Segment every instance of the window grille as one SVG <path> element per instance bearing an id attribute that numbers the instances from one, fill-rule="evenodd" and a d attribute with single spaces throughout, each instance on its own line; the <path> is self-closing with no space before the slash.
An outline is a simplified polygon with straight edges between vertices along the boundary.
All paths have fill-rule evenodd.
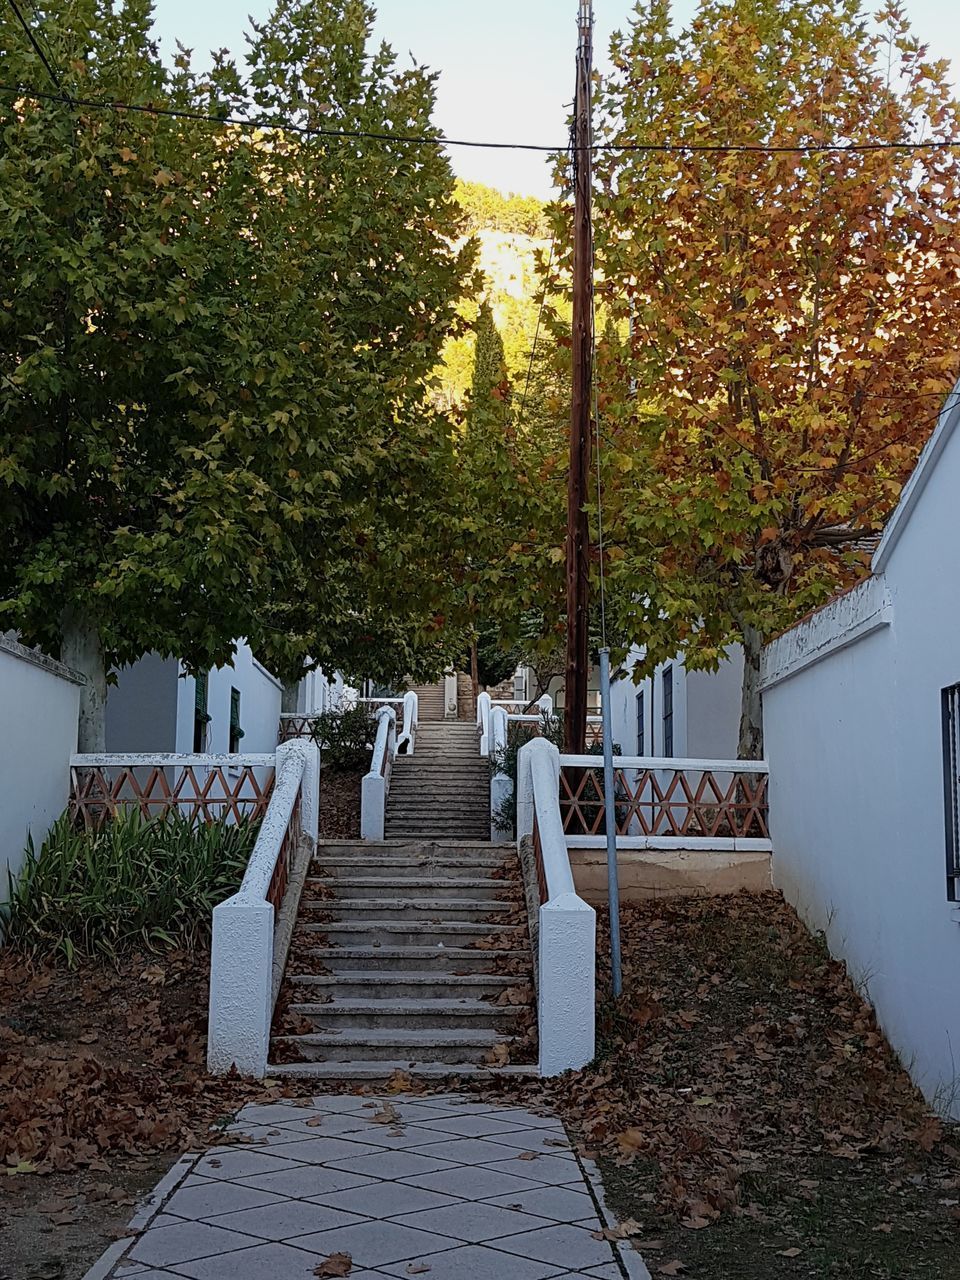
<path id="1" fill-rule="evenodd" d="M 664 668 L 662 675 L 662 697 L 663 709 L 662 713 L 663 725 L 663 753 L 665 757 L 671 757 L 674 753 L 673 698 L 673 674 L 672 665 Z"/>
<path id="2" fill-rule="evenodd" d="M 206 672 L 198 672 L 195 677 L 195 696 L 193 742 L 193 750 L 197 753 L 202 753 L 206 751 L 207 741 L 207 727 L 211 718 L 208 713 L 208 676 Z"/>
<path id="3" fill-rule="evenodd" d="M 244 735 L 240 722 L 240 690 L 231 687 L 229 742 L 229 753 L 236 753 L 240 751 L 240 742 Z"/>
<path id="4" fill-rule="evenodd" d="M 960 683 L 943 690 L 941 695 L 942 709 L 944 785 L 947 873 L 947 892 L 949 901 L 960 901 Z"/>
<path id="5" fill-rule="evenodd" d="M 645 753 L 645 706 L 644 691 L 640 690 L 636 696 L 637 736 L 637 754 L 642 757 Z"/>

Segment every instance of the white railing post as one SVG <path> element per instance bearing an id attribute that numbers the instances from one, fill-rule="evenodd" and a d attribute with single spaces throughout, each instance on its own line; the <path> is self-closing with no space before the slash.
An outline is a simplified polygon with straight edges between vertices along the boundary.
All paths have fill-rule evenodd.
<path id="1" fill-rule="evenodd" d="M 494 818 L 508 800 L 513 790 L 512 780 L 499 770 L 497 762 L 502 752 L 506 750 L 508 739 L 508 718 L 504 707 L 495 706 L 490 717 L 490 759 L 493 766 L 490 787 L 490 805 L 491 811 L 490 834 L 491 844 L 502 844 L 511 842 L 509 833 L 499 828 Z"/>
<path id="2" fill-rule="evenodd" d="M 455 671 L 449 670 L 444 673 L 444 715 L 446 719 L 456 719 L 458 715 L 458 699 L 457 676 Z"/>
<path id="3" fill-rule="evenodd" d="M 477 697 L 477 722 L 479 734 L 479 750 L 481 757 L 488 758 L 490 747 L 490 718 L 492 707 L 491 699 L 488 692 L 484 690 Z"/>
<path id="4" fill-rule="evenodd" d="M 418 726 L 418 696 L 415 691 L 410 690 L 406 692 L 403 699 L 402 720 L 402 733 L 397 743 L 397 751 L 399 755 L 405 747 L 405 754 L 410 755 L 415 754 L 415 745 Z"/>
<path id="5" fill-rule="evenodd" d="M 315 824 L 316 803 L 311 774 L 316 774 L 317 748 L 300 738 L 279 745 L 274 760 L 274 782 L 270 802 L 262 822 L 239 891 L 213 910 L 207 1058 L 209 1072 L 222 1075 L 235 1068 L 241 1075 L 262 1078 L 267 1068 L 274 985 L 275 910 L 268 896 L 299 794 L 302 822 Z M 297 850 L 288 850 L 292 859 Z"/>
<path id="6" fill-rule="evenodd" d="M 536 705 L 541 709 L 541 713 L 552 718 L 554 711 L 554 704 L 551 695 L 544 693 L 537 701 Z"/>
<path id="7" fill-rule="evenodd" d="M 518 754 L 517 803 L 516 808 L 516 831 L 518 848 L 524 838 L 532 838 L 534 826 L 534 801 L 530 751 L 535 739 L 522 746 Z"/>
<path id="8" fill-rule="evenodd" d="M 301 796 L 301 825 L 304 834 L 316 844 L 319 837 L 319 807 L 321 758 L 319 747 L 312 739 L 307 741 L 307 752 Z"/>
<path id="9" fill-rule="evenodd" d="M 212 1074 L 227 1074 L 233 1066 L 241 1075 L 262 1078 L 266 1073 L 272 1005 L 274 926 L 274 907 L 267 901 L 242 900 L 235 896 L 214 908 L 210 983 L 207 1064 Z"/>
<path id="10" fill-rule="evenodd" d="M 389 783 L 396 746 L 396 714 L 391 706 L 383 706 L 377 713 L 377 733 L 369 772 L 363 778 L 361 788 L 361 839 L 381 842 L 384 838 L 386 803 L 389 791 Z"/>
<path id="11" fill-rule="evenodd" d="M 524 746 L 536 819 L 547 900 L 539 908 L 538 975 L 539 1074 L 549 1076 L 580 1069 L 593 1059 L 595 1051 L 595 911 L 577 896 L 568 856 L 559 805 L 560 754 L 557 747 L 542 737 Z"/>

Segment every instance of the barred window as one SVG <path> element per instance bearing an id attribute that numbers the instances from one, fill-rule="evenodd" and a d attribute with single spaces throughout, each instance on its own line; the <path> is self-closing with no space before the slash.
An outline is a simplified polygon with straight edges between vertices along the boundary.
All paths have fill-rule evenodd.
<path id="1" fill-rule="evenodd" d="M 943 690 L 941 695 L 942 707 L 944 784 L 948 900 L 960 902 L 960 683 Z"/>
<path id="2" fill-rule="evenodd" d="M 672 757 L 674 753 L 673 683 L 673 672 L 672 665 L 664 668 L 662 675 L 663 731 L 663 753 L 665 757 Z"/>

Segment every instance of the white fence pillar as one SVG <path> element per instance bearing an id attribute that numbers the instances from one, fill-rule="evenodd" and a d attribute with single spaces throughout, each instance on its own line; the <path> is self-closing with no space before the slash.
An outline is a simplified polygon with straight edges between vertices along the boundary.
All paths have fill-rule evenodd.
<path id="1" fill-rule="evenodd" d="M 369 773 L 362 778 L 361 795 L 361 839 L 381 842 L 384 838 L 387 789 L 386 780 L 382 775 Z"/>
<path id="2" fill-rule="evenodd" d="M 539 1062 L 541 1076 L 553 1076 L 568 1070 L 579 1070 L 594 1058 L 595 1048 L 595 912 L 573 892 L 558 896 L 539 908 L 539 985 L 538 1000 Z"/>
<path id="3" fill-rule="evenodd" d="M 316 845 L 319 835 L 320 752 L 316 743 L 310 741 L 307 746 L 307 758 L 304 771 L 301 796 L 301 825 L 303 831 Z"/>
<path id="4" fill-rule="evenodd" d="M 458 699 L 457 676 L 455 671 L 446 671 L 444 675 L 444 714 L 446 719 L 456 719 L 458 715 Z"/>
<path id="5" fill-rule="evenodd" d="M 214 908 L 211 965 L 207 1062 L 211 1074 L 226 1074 L 233 1066 L 243 1076 L 261 1078 L 266 1074 L 272 1006 L 273 950 L 274 942 L 274 908 L 269 902 L 246 900 L 236 895 Z"/>

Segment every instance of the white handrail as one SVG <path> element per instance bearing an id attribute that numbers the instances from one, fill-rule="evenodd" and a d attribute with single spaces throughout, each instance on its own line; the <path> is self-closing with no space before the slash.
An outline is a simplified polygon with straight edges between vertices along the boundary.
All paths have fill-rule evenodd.
<path id="1" fill-rule="evenodd" d="M 382 841 L 384 837 L 386 804 L 389 791 L 390 779 L 397 746 L 396 731 L 396 714 L 392 706 L 383 705 L 377 713 L 377 732 L 369 770 L 362 780 L 361 789 L 361 838 L 365 840 Z"/>
<path id="2" fill-rule="evenodd" d="M 477 726 L 480 739 L 479 748 L 481 757 L 489 757 L 489 741 L 490 719 L 492 703 L 489 693 L 484 690 L 478 694 L 476 711 L 477 717 Z"/>
<path id="3" fill-rule="evenodd" d="M 537 1000 L 541 1075 L 550 1076 L 584 1067 L 595 1054 L 595 912 L 576 893 L 559 806 L 560 755 L 556 746 L 541 736 L 521 747 L 518 763 L 517 835 L 522 857 L 529 857 L 529 841 L 533 841 L 533 857 L 539 863 L 537 880 L 542 884 L 538 921 Z"/>
<path id="4" fill-rule="evenodd" d="M 418 696 L 415 691 L 411 690 L 404 694 L 402 716 L 402 734 L 397 743 L 397 749 L 398 755 L 405 748 L 405 754 L 411 755 L 415 754 L 415 745 L 418 726 Z"/>
<path id="5" fill-rule="evenodd" d="M 152 752 L 148 753 L 81 753 L 70 755 L 70 766 L 76 768 L 94 768 L 116 766 L 125 767 L 152 766 L 223 767 L 228 766 L 273 767 L 276 759 L 272 753 L 241 754 L 161 753 Z"/>
<path id="6" fill-rule="evenodd" d="M 221 1075 L 234 1068 L 242 1075 L 262 1078 L 266 1071 L 274 995 L 277 985 L 274 981 L 276 910 L 294 867 L 281 859 L 293 859 L 298 849 L 290 847 L 298 830 L 290 824 L 299 798 L 301 832 L 315 844 L 318 832 L 319 750 L 311 740 L 294 738 L 277 746 L 273 790 L 239 891 L 214 908 L 208 1022 L 208 1070 Z M 281 966 L 286 955 L 282 943 L 277 952 Z"/>

